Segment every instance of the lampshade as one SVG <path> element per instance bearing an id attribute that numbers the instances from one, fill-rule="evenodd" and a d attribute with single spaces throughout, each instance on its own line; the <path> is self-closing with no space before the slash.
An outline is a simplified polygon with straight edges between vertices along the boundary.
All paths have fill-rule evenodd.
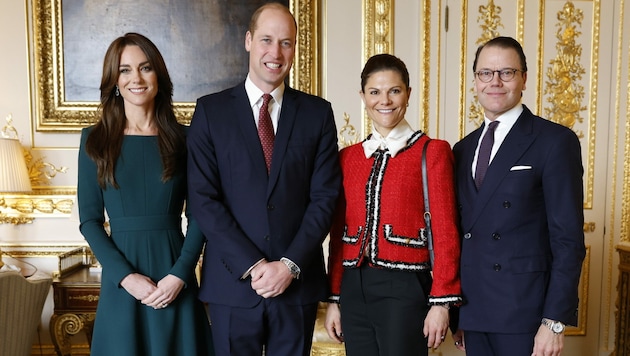
<path id="1" fill-rule="evenodd" d="M 17 139 L 12 138 L 0 137 L 0 192 L 24 192 L 31 191 L 32 189 L 21 145 Z"/>

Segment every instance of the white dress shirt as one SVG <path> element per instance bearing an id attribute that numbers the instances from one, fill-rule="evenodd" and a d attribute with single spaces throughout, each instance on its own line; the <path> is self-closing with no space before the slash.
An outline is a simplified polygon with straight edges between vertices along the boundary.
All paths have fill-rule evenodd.
<path id="1" fill-rule="evenodd" d="M 491 163 L 502 143 L 513 126 L 523 111 L 523 104 L 519 104 L 498 117 L 493 121 L 499 121 L 499 124 L 496 126 L 494 134 L 494 143 L 491 151 L 490 162 Z M 472 177 L 475 177 L 479 149 L 481 141 L 485 134 L 491 121 L 486 117 L 484 116 L 485 125 L 479 139 L 472 164 Z"/>
<path id="2" fill-rule="evenodd" d="M 245 88 L 255 120 L 256 127 L 258 127 L 260 108 L 263 102 L 262 97 L 265 93 L 257 87 L 251 80 L 249 74 L 248 75 L 245 82 Z M 284 82 L 270 93 L 273 98 L 268 105 L 270 109 L 270 114 L 275 134 L 277 131 L 283 96 L 285 87 Z"/>

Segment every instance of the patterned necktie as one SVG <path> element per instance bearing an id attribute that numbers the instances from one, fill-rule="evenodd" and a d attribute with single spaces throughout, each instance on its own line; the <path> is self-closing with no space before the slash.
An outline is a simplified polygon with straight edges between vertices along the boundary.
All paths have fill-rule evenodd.
<path id="1" fill-rule="evenodd" d="M 268 109 L 268 105 L 272 97 L 270 94 L 263 94 L 263 102 L 260 108 L 258 127 L 258 133 L 261 144 L 263 151 L 268 173 L 270 169 L 274 142 L 275 136 L 270 114 Z"/>
<path id="2" fill-rule="evenodd" d="M 484 179 L 487 170 L 489 165 L 491 153 L 494 142 L 494 132 L 500 121 L 494 121 L 489 124 L 487 131 L 482 139 L 479 149 L 475 177 L 475 184 L 478 190 L 479 189 Z"/>

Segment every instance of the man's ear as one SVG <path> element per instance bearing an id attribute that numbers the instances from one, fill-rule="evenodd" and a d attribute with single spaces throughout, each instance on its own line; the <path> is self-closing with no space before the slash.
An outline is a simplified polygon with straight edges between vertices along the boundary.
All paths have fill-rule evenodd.
<path id="1" fill-rule="evenodd" d="M 247 31 L 245 38 L 245 48 L 247 52 L 250 52 L 252 37 L 252 35 L 250 31 Z"/>

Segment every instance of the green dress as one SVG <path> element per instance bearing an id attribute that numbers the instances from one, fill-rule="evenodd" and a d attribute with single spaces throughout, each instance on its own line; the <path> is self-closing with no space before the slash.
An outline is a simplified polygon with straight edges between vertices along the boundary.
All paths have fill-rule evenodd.
<path id="1" fill-rule="evenodd" d="M 96 174 L 96 165 L 85 153 L 85 143 L 91 128 L 85 128 L 82 133 L 79 155 L 79 168 L 77 189 L 80 218 L 80 229 L 102 266 L 102 281 L 91 346 L 91 355 L 122 356 L 136 356 L 213 355 L 210 327 L 205 309 L 197 298 L 198 288 L 194 271 L 205 239 L 193 219 L 189 219 L 186 237 L 182 233 L 181 216 L 186 195 L 186 169 L 180 169 L 169 181 L 161 182 L 162 165 L 156 136 L 124 136 L 120 158 L 116 162 L 115 175 L 119 190 L 109 186 L 104 190 L 99 187 Z M 149 276 L 155 283 L 170 273 L 180 278 L 187 283 L 176 299 L 166 308 L 156 309 L 142 304 L 120 286 L 121 279 L 134 272 Z M 105 213 L 109 219 L 111 235 L 104 230 Z"/>

